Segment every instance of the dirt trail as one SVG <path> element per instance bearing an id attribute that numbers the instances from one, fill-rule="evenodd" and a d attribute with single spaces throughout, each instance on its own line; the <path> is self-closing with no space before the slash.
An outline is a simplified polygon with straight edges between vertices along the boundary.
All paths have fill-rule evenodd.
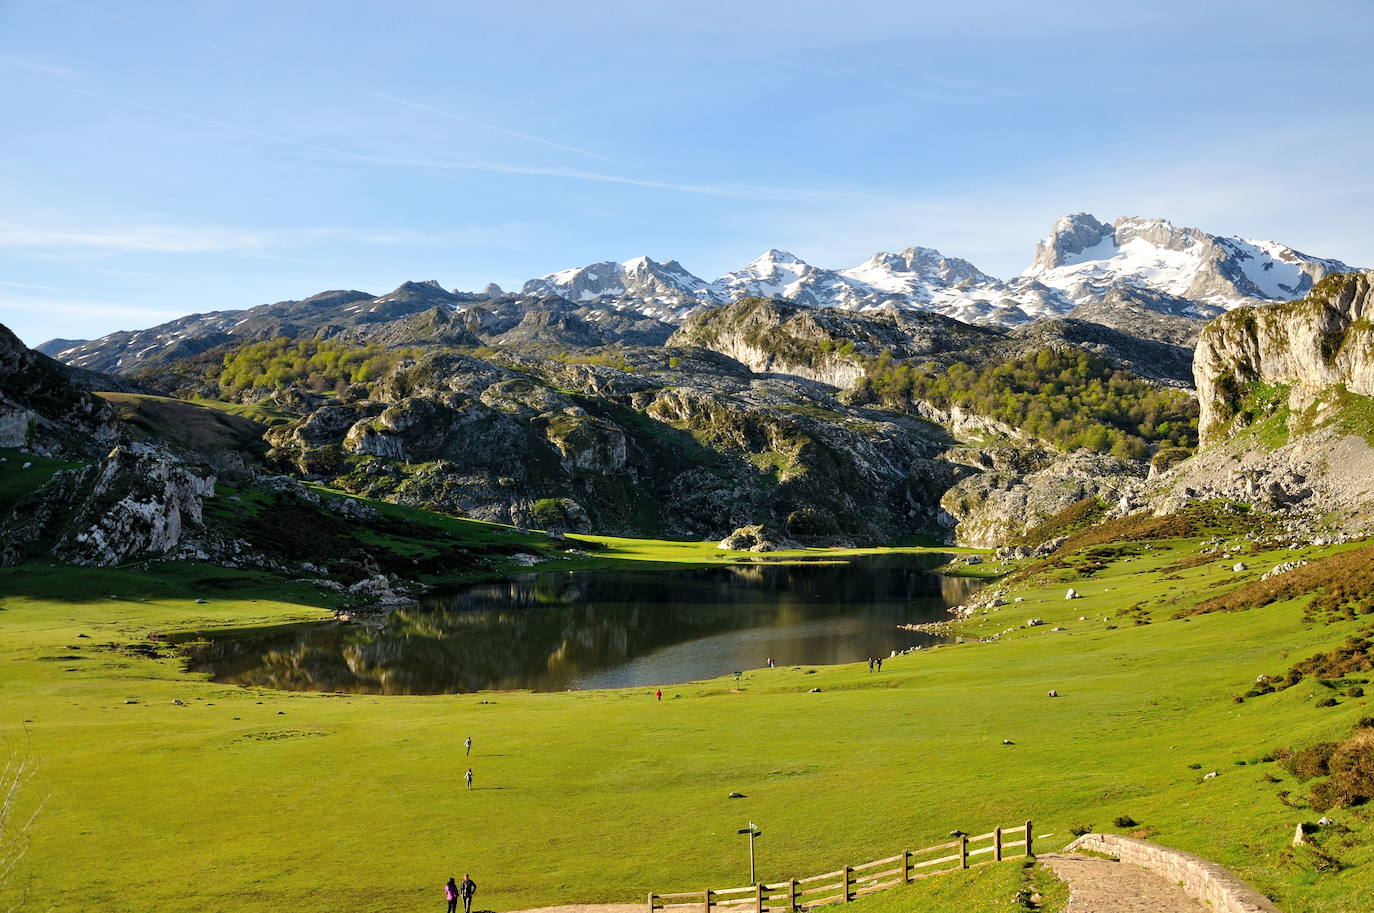
<path id="1" fill-rule="evenodd" d="M 1070 900 L 1065 913 L 1206 913 L 1207 908 L 1187 895 L 1182 888 L 1140 867 L 1103 858 L 1070 854 L 1044 854 L 1036 858 L 1047 865 L 1069 886 Z"/>
<path id="2" fill-rule="evenodd" d="M 519 911 L 513 913 L 645 913 L 647 903 L 570 904 L 537 908 Z"/>

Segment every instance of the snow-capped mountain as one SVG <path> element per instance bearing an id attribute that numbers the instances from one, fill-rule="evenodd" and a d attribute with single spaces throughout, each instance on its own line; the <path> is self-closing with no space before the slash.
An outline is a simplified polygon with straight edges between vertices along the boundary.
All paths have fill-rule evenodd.
<path id="1" fill-rule="evenodd" d="M 643 256 L 621 263 L 607 261 L 580 268 L 567 269 L 524 283 L 521 295 L 556 295 L 576 303 L 629 299 L 642 304 L 638 309 L 653 317 L 679 317 L 703 303 L 720 303 L 710 284 L 690 273 L 675 260 L 660 262 Z"/>
<path id="2" fill-rule="evenodd" d="M 1308 256 L 1279 243 L 1215 236 L 1197 229 L 1176 227 L 1166 220 L 1126 217 L 1105 224 L 1083 212 L 1060 218 L 1047 238 L 1037 243 L 1032 265 L 1006 282 L 985 273 L 967 261 L 919 246 L 896 253 L 879 252 L 857 266 L 836 270 L 815 266 L 786 251 L 771 249 L 740 270 L 730 272 L 709 283 L 688 272 L 676 261 L 656 262 L 644 256 L 624 263 L 607 262 L 559 272 L 525 283 L 523 294 L 557 295 L 578 303 L 601 303 L 620 311 L 637 310 L 660 319 L 679 320 L 690 311 L 747 297 L 784 298 L 807 305 L 862 310 L 884 307 L 932 311 L 971 323 L 1012 327 L 1040 318 L 1065 315 L 1079 305 L 1102 302 L 1114 288 L 1143 290 L 1168 303 L 1167 313 L 1208 319 L 1231 307 L 1302 297 L 1323 275 L 1352 269 L 1339 261 Z"/>
<path id="3" fill-rule="evenodd" d="M 770 250 L 746 266 L 708 283 L 674 260 L 656 261 L 646 257 L 563 270 L 526 282 L 517 297 L 492 284 L 481 293 L 448 292 L 436 282 L 408 282 L 389 294 L 376 297 L 360 291 L 339 291 L 237 311 L 195 314 L 146 330 L 117 333 L 92 341 L 56 340 L 39 347 L 68 364 L 99 371 L 121 372 L 247 339 L 341 333 L 365 336 L 376 326 L 431 310 L 462 315 L 493 339 L 520 323 L 519 315 L 568 308 L 598 327 L 619 328 L 603 337 L 639 340 L 664 337 L 690 313 L 750 296 L 788 299 L 804 305 L 862 311 L 883 308 L 928 311 L 974 324 L 1009 328 L 1069 313 L 1084 305 L 1083 319 L 1115 327 L 1145 310 L 1180 318 L 1209 319 L 1233 307 L 1300 298 L 1324 275 L 1353 269 L 1340 261 L 1309 256 L 1276 242 L 1220 237 L 1158 219 L 1124 217 L 1106 224 L 1083 212 L 1061 218 L 1036 248 L 1030 268 L 1007 281 L 989 275 L 968 262 L 922 246 L 875 254 L 856 266 L 836 270 L 815 266 L 783 250 Z M 550 338 L 552 330 L 541 325 L 524 334 Z"/>
<path id="4" fill-rule="evenodd" d="M 945 257 L 933 249 L 913 247 L 896 254 L 880 252 L 858 266 L 838 271 L 814 266 L 786 251 L 771 249 L 744 267 L 708 283 L 685 270 L 677 261 L 656 262 L 644 256 L 624 263 L 607 262 L 557 272 L 523 284 L 523 295 L 557 295 L 578 303 L 598 302 L 621 309 L 632 308 L 661 319 L 680 319 L 696 308 L 713 306 L 749 296 L 787 299 L 811 306 L 866 310 L 885 306 L 933 311 L 969 322 L 1014 326 L 1042 316 L 1067 313 L 1075 302 L 1033 281 L 1009 285 L 984 273 L 965 260 Z"/>
<path id="5" fill-rule="evenodd" d="M 1075 213 L 1058 220 L 1048 237 L 1037 244 L 1033 263 L 1017 279 L 1038 282 L 1081 302 L 1099 299 L 1116 286 L 1142 287 L 1196 303 L 1195 316 L 1208 317 L 1234 306 L 1300 298 L 1324 275 L 1353 269 L 1340 261 L 1313 257 L 1276 242 L 1220 237 L 1192 228 L 1180 228 L 1163 219 L 1123 217 L 1108 225 L 1085 213 Z"/>

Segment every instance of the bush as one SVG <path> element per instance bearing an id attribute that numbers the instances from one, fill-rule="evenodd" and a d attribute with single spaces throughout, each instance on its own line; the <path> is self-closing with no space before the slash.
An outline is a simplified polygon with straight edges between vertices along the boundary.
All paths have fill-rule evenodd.
<path id="1" fill-rule="evenodd" d="M 1068 829 L 1070 834 L 1075 837 L 1078 837 L 1091 832 L 1093 827 L 1091 824 L 1076 824 L 1070 826 Z"/>
<path id="2" fill-rule="evenodd" d="M 1329 697 L 1317 702 L 1315 706 L 1320 708 L 1336 706 L 1339 704 L 1334 697 Z"/>
<path id="3" fill-rule="evenodd" d="M 1353 686 L 1346 690 L 1346 695 L 1353 698 L 1363 697 L 1365 693 L 1364 689 L 1359 686 Z"/>
<path id="4" fill-rule="evenodd" d="M 1132 828 L 1137 827 L 1139 823 L 1134 819 L 1128 815 L 1116 817 L 1113 821 L 1114 826 L 1121 828 Z"/>
<path id="5" fill-rule="evenodd" d="M 1357 730 L 1334 750 L 1328 761 L 1329 779 L 1313 788 L 1310 799 L 1314 808 L 1324 811 L 1330 807 L 1359 805 L 1374 799 L 1374 729 L 1365 728 Z"/>
<path id="6" fill-rule="evenodd" d="M 1300 750 L 1280 759 L 1281 766 L 1295 777 L 1300 782 L 1319 776 L 1325 776 L 1328 772 L 1328 762 L 1337 745 L 1333 742 L 1322 742 Z"/>

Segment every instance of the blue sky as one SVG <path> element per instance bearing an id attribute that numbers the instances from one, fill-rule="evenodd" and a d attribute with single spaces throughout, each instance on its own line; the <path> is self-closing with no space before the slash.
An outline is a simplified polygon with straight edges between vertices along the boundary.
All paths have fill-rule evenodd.
<path id="1" fill-rule="evenodd" d="M 1220 233 L 1279 240 L 1314 254 L 1373 266 L 1374 2 L 898 2 L 465 2 L 313 0 L 0 0 L 0 319 L 29 343 L 143 327 L 189 312 L 242 307 L 343 287 L 382 293 L 411 278 L 472 290 L 604 259 L 674 258 L 708 280 L 778 246 L 821 266 L 849 267 L 877 251 L 931 245 L 1005 278 L 1027 266 L 1034 242 L 1066 211 L 1157 216 Z"/>

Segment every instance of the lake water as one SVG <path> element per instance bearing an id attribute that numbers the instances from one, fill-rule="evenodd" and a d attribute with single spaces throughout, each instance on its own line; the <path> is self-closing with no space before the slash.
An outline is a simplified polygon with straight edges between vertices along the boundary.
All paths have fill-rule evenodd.
<path id="1" fill-rule="evenodd" d="M 935 556 L 887 555 L 863 557 L 841 563 L 767 564 L 686 569 L 530 573 L 426 598 L 420 606 L 395 611 L 380 624 L 322 623 L 222 636 L 187 651 L 191 670 L 210 672 L 216 681 L 288 689 L 393 694 L 428 694 L 500 689 L 551 691 L 678 684 L 765 666 L 771 656 L 779 666 L 848 663 L 938 641 L 937 637 L 897 629 L 899 623 L 947 620 L 947 607 L 964 602 L 976 584 L 931 573 Z"/>

